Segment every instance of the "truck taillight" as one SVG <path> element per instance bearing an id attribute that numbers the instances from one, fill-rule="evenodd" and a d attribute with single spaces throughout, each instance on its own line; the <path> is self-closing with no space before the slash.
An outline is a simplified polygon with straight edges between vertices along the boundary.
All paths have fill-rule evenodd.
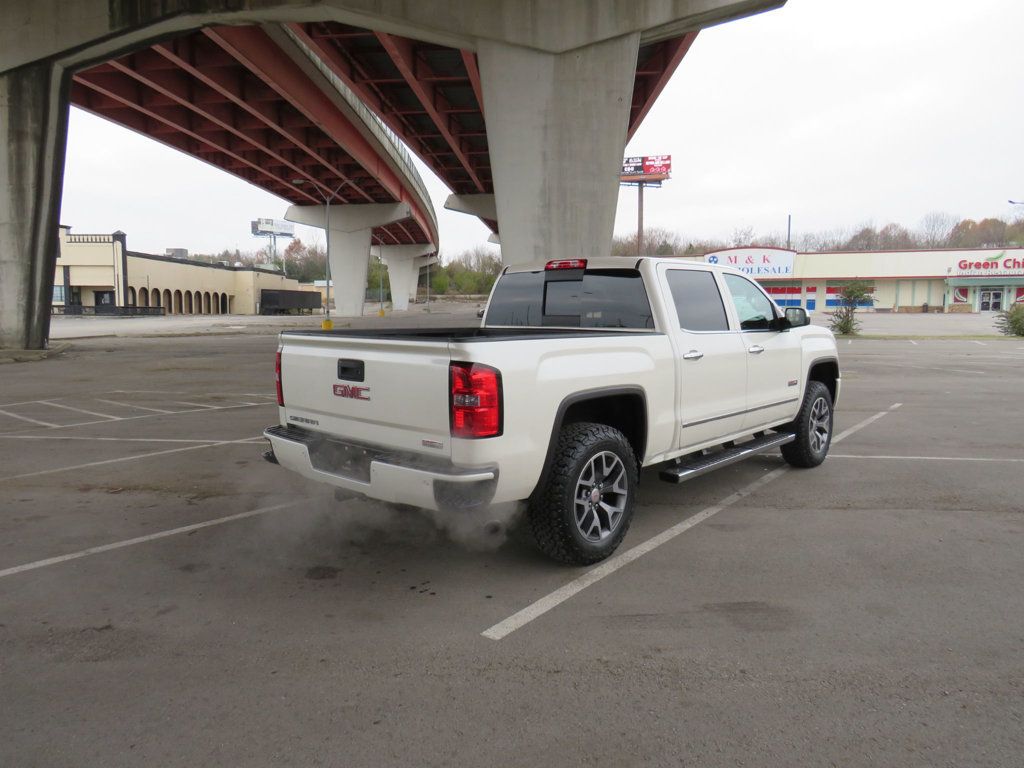
<path id="1" fill-rule="evenodd" d="M 502 435 L 502 392 L 500 372 L 492 367 L 480 364 L 455 362 L 450 364 L 450 389 L 451 393 L 450 428 L 452 437 L 467 438 L 484 438 Z"/>
<path id="2" fill-rule="evenodd" d="M 282 354 L 280 350 L 276 351 L 275 366 L 275 376 L 276 384 L 277 404 L 280 406 L 284 406 L 282 377 L 282 364 L 281 360 Z"/>

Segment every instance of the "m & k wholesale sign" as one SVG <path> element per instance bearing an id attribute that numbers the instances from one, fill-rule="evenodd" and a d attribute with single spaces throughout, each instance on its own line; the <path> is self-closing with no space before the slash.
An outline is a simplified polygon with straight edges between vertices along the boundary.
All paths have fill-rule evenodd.
<path id="1" fill-rule="evenodd" d="M 795 252 L 781 249 L 765 248 L 735 248 L 707 254 L 704 259 L 709 263 L 726 265 L 738 269 L 754 278 L 787 277 L 792 276 L 795 256 Z"/>

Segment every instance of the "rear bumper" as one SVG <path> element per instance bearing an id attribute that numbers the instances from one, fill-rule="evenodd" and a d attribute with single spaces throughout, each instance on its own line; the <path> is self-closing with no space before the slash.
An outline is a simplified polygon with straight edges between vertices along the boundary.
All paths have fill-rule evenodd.
<path id="1" fill-rule="evenodd" d="M 392 452 L 377 447 L 330 438 L 304 429 L 276 425 L 265 429 L 264 436 L 271 442 L 272 454 L 266 458 L 309 479 L 323 482 L 380 500 L 431 509 L 454 508 L 473 508 L 490 503 L 496 487 L 498 473 L 495 467 L 476 468 L 460 467 L 447 462 L 411 454 Z"/>

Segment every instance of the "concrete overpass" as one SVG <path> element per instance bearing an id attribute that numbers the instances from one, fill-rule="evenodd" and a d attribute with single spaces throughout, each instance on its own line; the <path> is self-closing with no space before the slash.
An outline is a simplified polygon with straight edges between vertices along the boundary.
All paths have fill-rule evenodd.
<path id="1" fill-rule="evenodd" d="M 438 239 L 436 217 L 426 189 L 406 150 L 350 89 L 338 82 L 315 54 L 276 25 L 207 28 L 170 39 L 77 72 L 72 76 L 71 103 L 229 172 L 294 204 L 288 219 L 323 228 L 327 223 L 324 201 L 331 198 L 331 266 L 338 312 L 347 316 L 361 311 L 371 243 L 407 256 L 388 260 L 393 280 L 403 284 L 415 280 L 413 258 L 437 251 Z M 405 309 L 405 293 L 397 299 L 397 308 Z"/>
<path id="2" fill-rule="evenodd" d="M 449 205 L 474 212 L 501 228 L 503 258 L 512 264 L 557 253 L 601 254 L 610 251 L 619 166 L 628 131 L 634 130 L 699 29 L 784 4 L 784 0 L 636 0 L 628 5 L 612 0 L 424 0 L 418 3 L 386 0 L 175 0 L 151 4 L 128 0 L 8 0 L 0 10 L 0 142 L 7 148 L 0 161 L 0 346 L 41 347 L 46 338 L 69 102 L 73 94 L 94 93 L 108 80 L 132 79 L 132 88 L 154 88 L 135 75 L 153 70 L 133 67 L 131 57 L 162 56 L 168 39 L 202 28 L 261 24 L 256 32 L 208 31 L 193 39 L 215 42 L 263 34 L 283 49 L 313 50 L 336 77 L 385 118 L 460 195 Z M 287 175 L 271 180 L 262 161 L 207 144 L 202 151 L 262 183 L 280 185 Z M 160 96 L 191 113 L 186 122 L 171 125 L 152 116 L 174 140 L 203 143 L 189 134 L 197 103 L 171 88 Z M 391 77 L 359 73 L 376 58 Z M 459 104 L 456 81 L 467 83 L 473 99 Z M 131 94 L 115 89 L 99 99 L 128 100 Z M 313 200 L 291 189 L 296 204 Z M 181 56 L 180 71 L 196 62 Z M 307 55 L 305 70 L 320 69 Z M 287 101 L 289 85 L 277 94 Z M 361 206 L 389 204 L 367 200 Z M 234 135 L 230 142 L 252 138 Z"/>

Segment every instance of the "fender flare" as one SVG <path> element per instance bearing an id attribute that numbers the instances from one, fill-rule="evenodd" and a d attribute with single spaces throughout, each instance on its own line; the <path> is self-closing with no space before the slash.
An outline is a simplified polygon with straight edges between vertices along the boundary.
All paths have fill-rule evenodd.
<path id="1" fill-rule="evenodd" d="M 641 401 L 644 415 L 643 434 L 643 441 L 645 451 L 648 432 L 648 407 L 645 389 L 637 385 L 603 387 L 580 391 L 566 396 L 559 405 L 556 411 L 543 464 L 541 473 L 535 486 L 535 490 L 546 483 L 550 474 L 551 460 L 567 413 L 570 407 L 579 403 L 611 396 L 639 396 Z M 642 465 L 643 455 L 637 455 L 638 469 Z"/>

